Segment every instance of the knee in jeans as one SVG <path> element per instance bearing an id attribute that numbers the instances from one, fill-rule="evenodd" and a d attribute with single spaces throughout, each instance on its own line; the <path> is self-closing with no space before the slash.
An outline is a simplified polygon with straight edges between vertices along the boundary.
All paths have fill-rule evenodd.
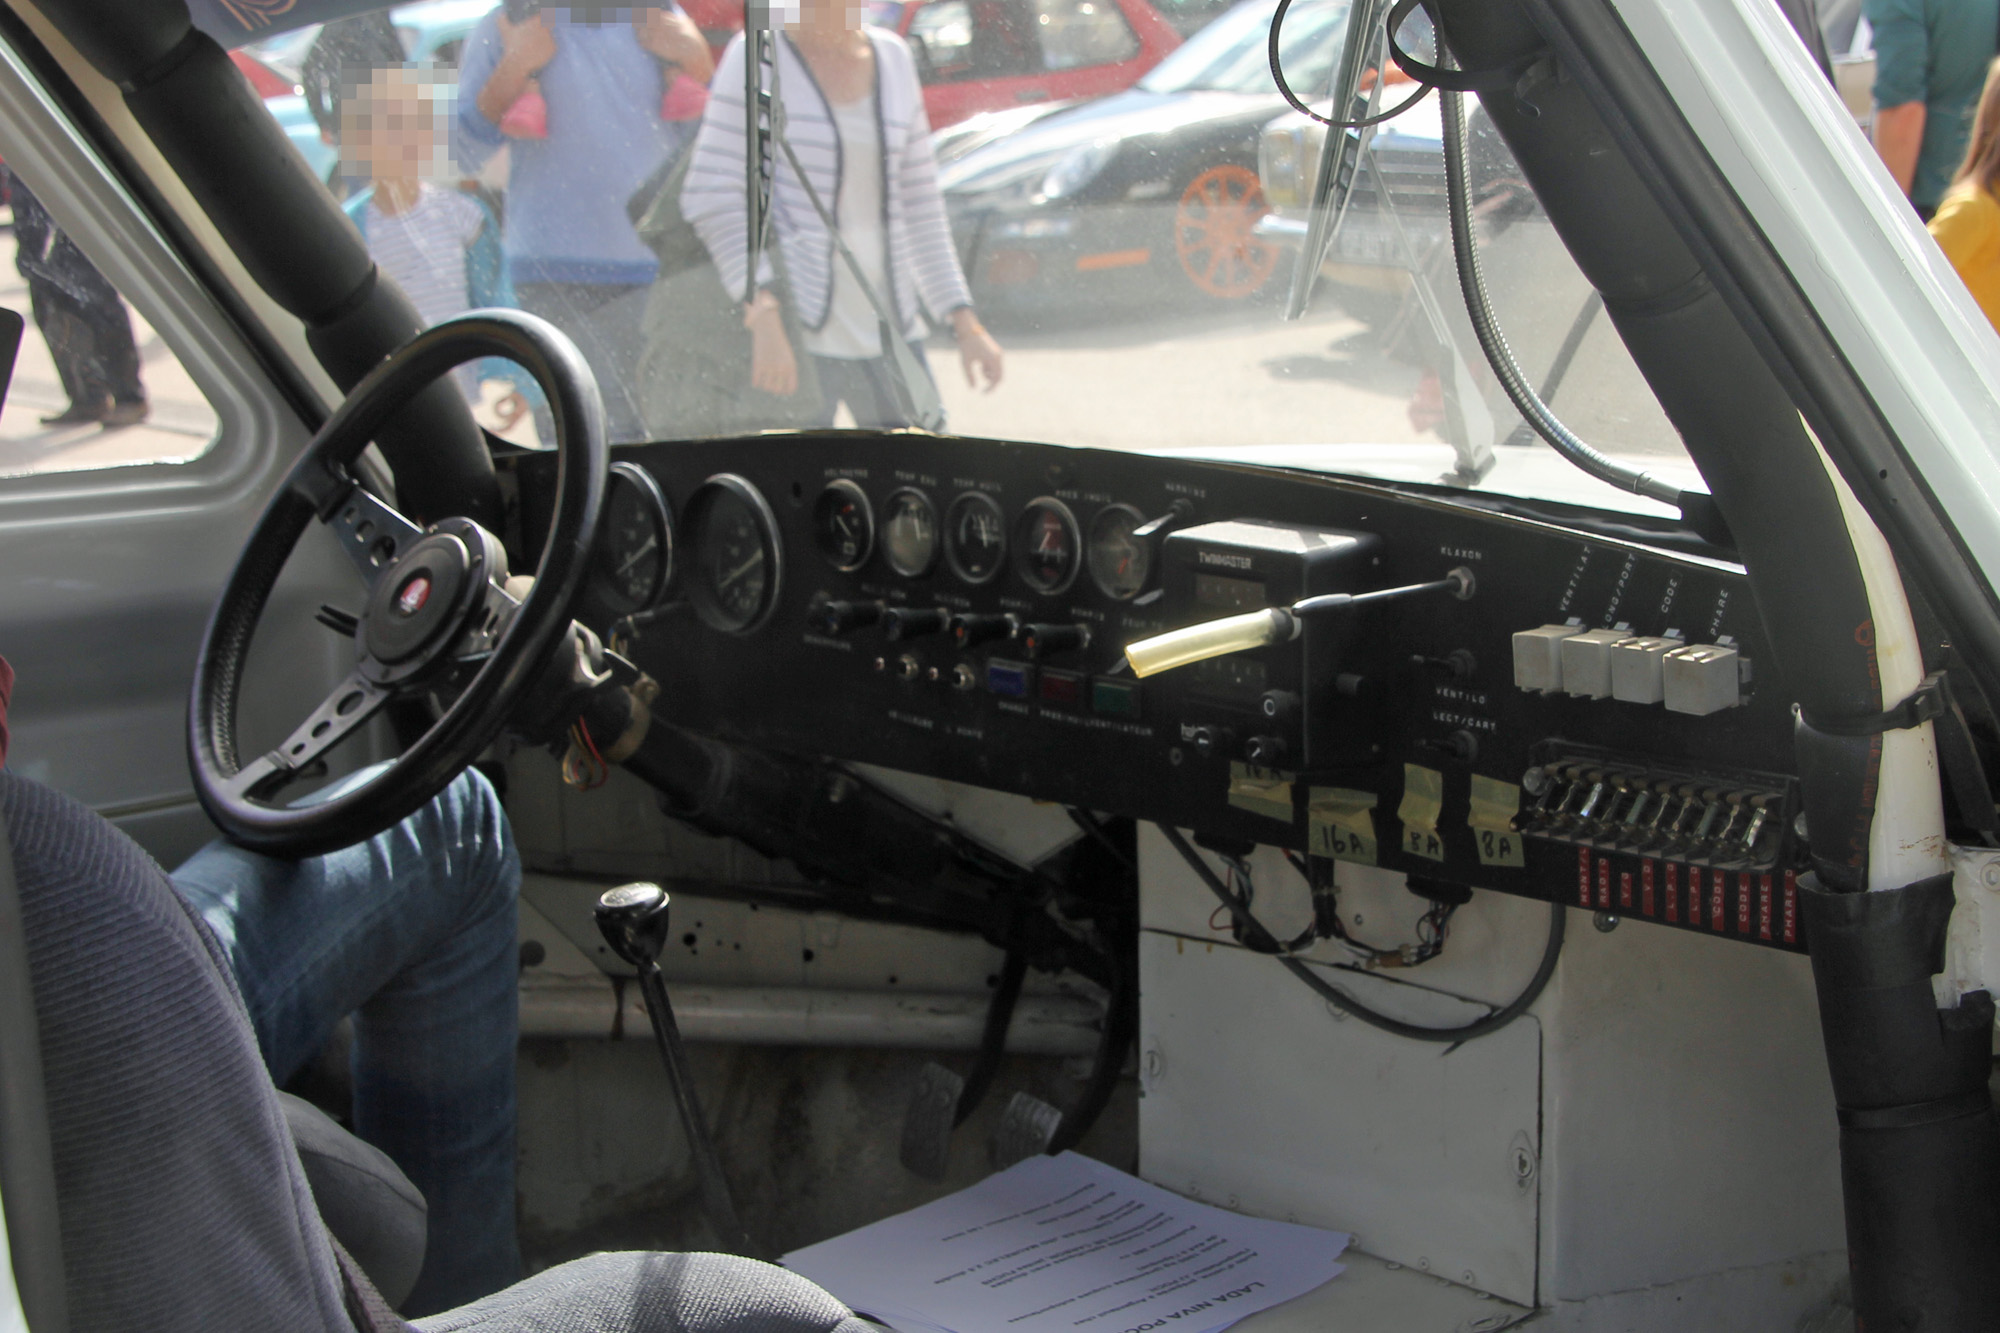
<path id="1" fill-rule="evenodd" d="M 451 876 L 454 888 L 465 896 L 464 909 L 475 914 L 503 911 L 511 922 L 519 889 L 520 865 L 509 823 L 497 793 L 482 773 L 468 767 L 432 801 L 431 811 L 447 834 L 460 863 L 458 875 Z"/>

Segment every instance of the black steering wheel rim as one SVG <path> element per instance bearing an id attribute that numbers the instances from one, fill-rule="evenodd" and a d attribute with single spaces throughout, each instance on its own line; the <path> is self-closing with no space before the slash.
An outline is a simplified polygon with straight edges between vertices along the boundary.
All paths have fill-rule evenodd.
<path id="1" fill-rule="evenodd" d="M 196 665 L 189 714 L 189 754 L 197 794 L 206 812 L 231 840 L 252 850 L 292 858 L 321 854 L 370 838 L 418 810 L 492 742 L 569 627 L 571 603 L 587 569 L 602 510 L 609 458 L 601 401 L 593 373 L 573 344 L 549 323 L 520 311 L 490 310 L 471 313 L 428 328 L 365 376 L 316 435 L 267 504 L 246 541 L 207 625 Z M 528 591 L 470 681 L 421 738 L 381 772 L 355 789 L 318 803 L 298 807 L 267 804 L 241 789 L 244 770 L 237 748 L 236 713 L 248 649 L 281 569 L 310 522 L 333 522 L 343 508 L 361 502 L 400 522 L 408 522 L 358 489 L 351 467 L 378 429 L 418 391 L 463 361 L 492 356 L 516 361 L 540 384 L 553 409 L 558 463 L 553 522 Z M 252 764 L 283 759 L 275 750 Z"/>

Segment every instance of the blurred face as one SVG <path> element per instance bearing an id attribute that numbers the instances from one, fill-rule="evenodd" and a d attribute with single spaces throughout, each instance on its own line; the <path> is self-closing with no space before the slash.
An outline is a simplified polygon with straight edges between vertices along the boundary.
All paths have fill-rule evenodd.
<path id="1" fill-rule="evenodd" d="M 823 29 L 840 28 L 858 31 L 864 26 L 868 7 L 865 0 L 793 0 L 799 7 L 801 20 L 805 25 Z M 773 5 L 775 11 L 779 5 Z"/>
<path id="2" fill-rule="evenodd" d="M 342 148 L 357 171 L 378 178 L 415 178 L 429 173 L 436 156 L 439 139 L 438 115 L 427 71 L 400 69 L 375 70 L 367 83 L 356 86 L 342 101 Z"/>

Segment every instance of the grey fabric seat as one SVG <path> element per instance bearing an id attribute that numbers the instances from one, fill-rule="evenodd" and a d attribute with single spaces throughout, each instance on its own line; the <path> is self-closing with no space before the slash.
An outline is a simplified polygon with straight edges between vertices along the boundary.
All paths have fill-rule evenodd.
<path id="1" fill-rule="evenodd" d="M 12 849 L 40 1030 L 71 1324 L 76 1333 L 214 1333 L 218 1330 L 351 1333 L 379 1299 L 350 1263 L 347 1276 L 323 1225 L 230 973 L 215 943 L 148 856 L 90 810 L 40 785 L 0 770 L 0 804 Z M 822 1289 L 781 1269 L 731 1255 L 613 1254 L 560 1266 L 478 1303 L 423 1320 L 425 1333 L 625 1333 L 865 1333 L 866 1327 Z"/>

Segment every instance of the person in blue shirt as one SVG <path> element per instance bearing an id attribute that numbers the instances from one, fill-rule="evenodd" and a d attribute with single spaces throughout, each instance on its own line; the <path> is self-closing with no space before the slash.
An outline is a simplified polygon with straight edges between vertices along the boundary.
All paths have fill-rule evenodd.
<path id="1" fill-rule="evenodd" d="M 2000 37 L 2000 0 L 1863 0 L 1863 12 L 1872 28 L 1876 61 L 1873 140 L 1884 164 L 1925 221 L 1933 215 L 1965 152 L 1973 114 Z"/>
<path id="2" fill-rule="evenodd" d="M 669 119 L 675 108 L 666 95 L 679 79 L 704 86 L 713 72 L 713 57 L 698 28 L 678 9 L 546 8 L 515 21 L 502 6 L 483 19 L 466 41 L 461 64 L 453 157 L 475 172 L 504 144 L 510 149 L 503 246 L 519 306 L 554 323 L 576 342 L 597 375 L 613 440 L 637 440 L 643 429 L 635 391 L 646 294 L 658 267 L 654 254 L 640 243 L 625 210 L 629 197 L 692 133 L 694 120 Z M 524 97 L 542 103 L 528 116 L 515 110 Z"/>

